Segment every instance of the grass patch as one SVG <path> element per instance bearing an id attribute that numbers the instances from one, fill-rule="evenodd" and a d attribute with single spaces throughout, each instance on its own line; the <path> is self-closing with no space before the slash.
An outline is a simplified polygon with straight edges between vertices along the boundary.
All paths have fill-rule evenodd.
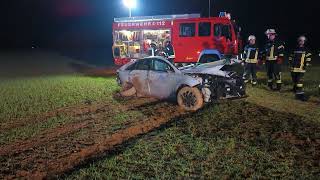
<path id="1" fill-rule="evenodd" d="M 313 124 L 302 121 L 301 117 L 286 113 L 282 113 L 266 109 L 243 101 L 239 101 L 205 109 L 185 119 L 180 123 L 174 125 L 162 131 L 154 132 L 142 138 L 115 156 L 96 162 L 71 174 L 67 179 L 111 179 L 115 178 L 126 179 L 144 179 L 154 178 L 158 179 L 189 178 L 201 178 L 214 177 L 218 179 L 225 178 L 317 178 L 320 172 L 319 155 L 320 144 L 320 124 Z"/>
<path id="2" fill-rule="evenodd" d="M 15 128 L 0 134 L 0 145 L 3 145 L 11 143 L 17 140 L 21 140 L 30 138 L 34 137 L 44 130 L 49 129 L 66 124 L 72 121 L 72 119 L 68 117 L 61 116 L 57 116 L 57 117 L 50 118 L 43 122 L 32 124 L 27 125 L 20 128 Z"/>
<path id="3" fill-rule="evenodd" d="M 309 95 L 318 97 L 320 96 L 319 92 L 320 78 L 319 80 L 320 74 L 320 67 L 319 65 L 317 66 L 311 66 L 305 74 L 305 75 L 303 79 L 304 85 L 304 91 Z M 288 69 L 290 69 L 284 65 L 282 74 L 283 88 L 283 95 L 288 96 L 294 94 L 289 91 L 293 88 L 292 77 L 291 79 L 291 74 Z M 261 71 L 257 73 L 260 85 L 257 86 L 260 88 L 268 89 L 267 88 L 266 84 L 267 80 L 266 71 Z"/>
<path id="4" fill-rule="evenodd" d="M 71 75 L 69 76 L 55 76 L 19 79 L 0 79 L 0 123 L 4 123 L 13 118 L 19 118 L 33 114 L 37 114 L 49 111 L 58 108 L 83 103 L 95 101 L 112 101 L 112 92 L 118 89 L 117 84 L 113 77 L 107 78 L 100 78 L 88 77 L 77 75 Z"/>
<path id="5" fill-rule="evenodd" d="M 291 113 L 295 115 L 300 116 L 306 121 L 320 122 L 320 108 L 318 108 L 320 102 L 319 99 L 319 90 L 318 85 L 320 84 L 320 80 L 316 77 L 320 77 L 320 66 L 312 66 L 305 75 L 304 80 L 304 89 L 307 95 L 311 97 L 309 102 L 302 102 L 295 99 L 295 94 L 291 90 L 293 86 L 290 72 L 286 70 L 282 73 L 283 87 L 281 92 L 276 92 L 269 90 L 266 84 L 267 78 L 265 72 L 258 72 L 259 83 L 256 88 L 248 84 L 247 91 L 249 96 L 246 101 L 280 112 L 286 112 Z"/>

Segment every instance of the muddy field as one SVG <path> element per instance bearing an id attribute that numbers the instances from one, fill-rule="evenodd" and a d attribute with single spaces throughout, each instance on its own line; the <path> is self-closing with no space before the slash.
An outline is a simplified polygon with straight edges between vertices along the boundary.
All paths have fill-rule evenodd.
<path id="1" fill-rule="evenodd" d="M 110 150 L 116 146 L 130 139 L 159 127 L 174 118 L 185 114 L 185 112 L 166 107 L 174 105 L 149 99 L 129 99 L 115 107 L 109 104 L 99 104 L 78 106 L 62 109 L 24 120 L 17 119 L 16 121 L 1 127 L 1 131 L 7 131 L 20 125 L 26 123 L 35 123 L 39 121 L 43 122 L 49 119 L 53 116 L 68 116 L 76 119 L 76 122 L 57 127 L 40 133 L 36 137 L 16 142 L 1 146 L 0 152 L 2 169 L 0 173 L 2 178 L 13 178 L 22 177 L 39 178 L 50 177 L 61 174 L 67 171 L 91 158 L 95 158 Z M 140 111 L 144 115 L 135 120 L 130 117 L 122 124 L 118 127 L 107 120 L 119 113 L 129 112 L 127 111 Z M 117 112 L 112 110 L 117 108 Z M 111 126 L 116 129 L 110 129 Z"/>
<path id="2" fill-rule="evenodd" d="M 263 84 L 254 88 L 248 87 L 249 98 L 230 102 L 226 100 L 215 105 L 209 105 L 195 113 L 184 112 L 173 102 L 166 102 L 148 98 L 121 98 L 118 94 L 119 89 L 114 78 L 114 69 L 96 68 L 77 63 L 69 63 L 65 67 L 69 70 L 57 75 L 37 73 L 25 78 L 8 76 L 2 78 L 0 84 L 1 92 L 4 96 L 0 97 L 0 179 L 26 178 L 31 179 L 57 178 L 61 179 L 154 178 L 166 179 L 178 177 L 183 178 L 196 178 L 217 177 L 226 179 L 235 177 L 242 178 L 314 178 L 320 176 L 320 101 L 315 84 L 320 82 L 310 77 L 319 77 L 319 67 L 314 67 L 306 82 L 306 92 L 312 96 L 309 102 L 302 103 L 293 99 L 290 89 L 290 82 L 288 74 L 284 74 L 284 92 L 269 92 Z M 261 72 L 258 79 L 263 82 L 265 78 Z"/>

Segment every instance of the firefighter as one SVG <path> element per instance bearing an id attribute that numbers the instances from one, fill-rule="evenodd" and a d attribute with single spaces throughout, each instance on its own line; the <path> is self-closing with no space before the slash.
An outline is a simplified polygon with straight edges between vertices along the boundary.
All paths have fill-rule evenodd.
<path id="1" fill-rule="evenodd" d="M 263 51 L 267 71 L 268 81 L 268 87 L 272 90 L 274 90 L 274 80 L 276 83 L 276 90 L 280 91 L 281 89 L 282 82 L 281 77 L 281 65 L 283 61 L 284 57 L 284 43 L 279 41 L 276 36 L 277 35 L 275 30 L 273 29 L 268 29 L 265 33 L 268 38 L 268 40 Z"/>
<path id="2" fill-rule="evenodd" d="M 306 71 L 306 67 L 310 65 L 312 55 L 305 45 L 306 41 L 307 40 L 305 36 L 300 36 L 298 39 L 298 46 L 290 56 L 289 58 L 289 62 L 291 70 L 291 74 L 293 83 L 293 91 L 294 91 L 296 95 L 296 99 L 300 100 L 305 101 L 308 99 L 305 95 L 305 94 L 303 90 L 303 77 Z"/>
<path id="3" fill-rule="evenodd" d="M 170 61 L 173 65 L 175 56 L 174 51 L 174 49 L 172 45 L 170 40 L 168 40 L 165 42 L 165 46 L 164 51 L 167 55 L 168 57 L 168 61 Z"/>
<path id="4" fill-rule="evenodd" d="M 256 38 L 254 35 L 250 35 L 248 38 L 248 40 L 249 44 L 244 48 L 244 55 L 243 59 L 244 71 L 243 79 L 245 80 L 245 83 L 248 83 L 251 76 L 251 83 L 252 85 L 256 85 L 257 83 L 257 74 L 256 76 L 257 71 L 257 67 L 259 52 L 259 50 L 256 44 Z"/>

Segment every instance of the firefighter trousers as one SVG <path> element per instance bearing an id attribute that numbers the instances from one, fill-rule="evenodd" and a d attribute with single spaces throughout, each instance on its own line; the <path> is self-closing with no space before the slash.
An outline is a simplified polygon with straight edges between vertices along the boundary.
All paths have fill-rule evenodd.
<path id="1" fill-rule="evenodd" d="M 252 84 L 256 84 L 257 82 L 257 67 L 256 63 L 245 63 L 244 69 L 244 73 L 243 78 L 244 80 L 249 81 L 251 77 L 252 83 Z"/>
<path id="2" fill-rule="evenodd" d="M 266 65 L 268 80 L 268 86 L 271 87 L 273 86 L 273 81 L 275 80 L 277 85 L 277 89 L 281 89 L 282 80 L 281 79 L 281 64 L 278 64 L 277 61 L 266 61 Z"/>
<path id="3" fill-rule="evenodd" d="M 303 91 L 303 81 L 304 73 L 298 72 L 291 72 L 291 75 L 292 79 L 294 86 L 293 84 L 293 89 L 296 94 L 301 94 L 305 93 Z"/>

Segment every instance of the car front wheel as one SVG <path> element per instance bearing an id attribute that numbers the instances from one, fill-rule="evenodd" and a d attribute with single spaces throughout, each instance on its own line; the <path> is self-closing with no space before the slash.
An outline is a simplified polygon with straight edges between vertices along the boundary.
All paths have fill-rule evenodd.
<path id="1" fill-rule="evenodd" d="M 177 97 L 177 101 L 180 107 L 181 107 L 185 110 L 190 111 L 196 111 L 201 108 L 202 108 L 204 103 L 203 96 L 199 89 L 194 87 L 183 87 L 178 93 Z"/>

